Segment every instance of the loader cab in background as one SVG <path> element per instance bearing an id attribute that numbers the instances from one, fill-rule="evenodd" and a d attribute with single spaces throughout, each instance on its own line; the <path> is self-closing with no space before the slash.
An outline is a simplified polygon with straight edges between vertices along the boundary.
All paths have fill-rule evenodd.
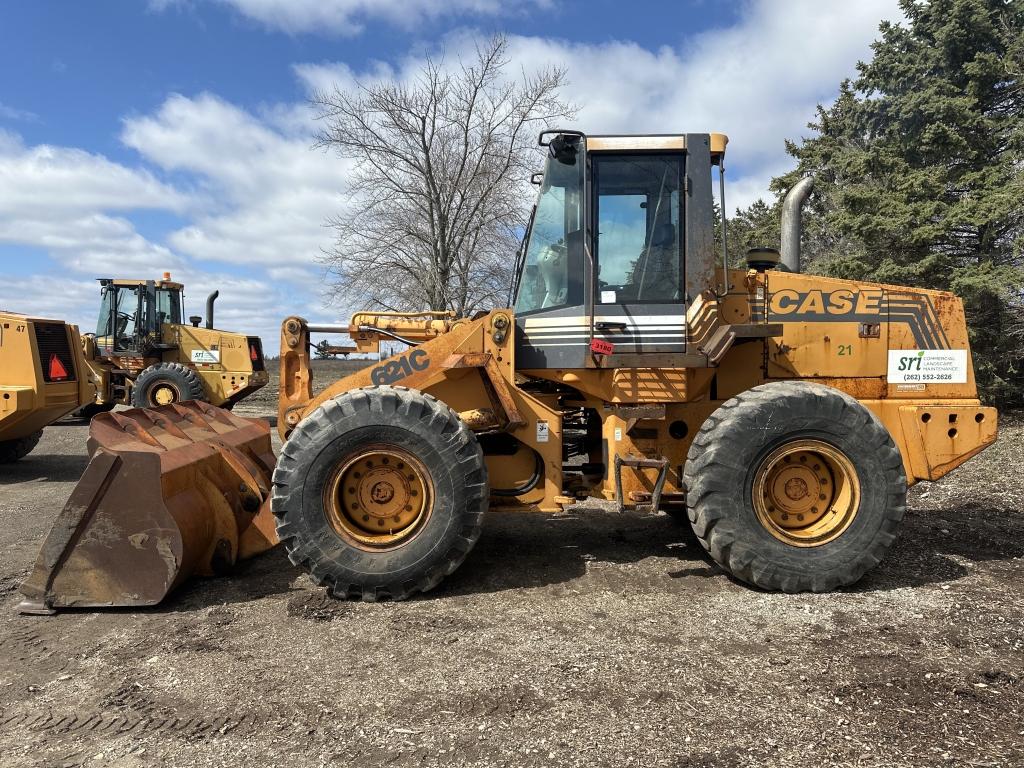
<path id="1" fill-rule="evenodd" d="M 719 134 L 689 134 L 673 136 L 586 136 L 580 132 L 558 131 L 541 134 L 541 144 L 549 147 L 542 183 L 518 265 L 516 302 L 517 366 L 527 369 L 595 367 L 592 341 L 613 343 L 617 354 L 685 354 L 687 341 L 685 316 L 688 305 L 705 290 L 717 288 L 711 166 L 723 167 L 726 136 Z"/>
<path id="2" fill-rule="evenodd" d="M 167 348 L 162 339 L 162 329 L 165 324 L 180 325 L 182 321 L 182 284 L 165 281 L 136 281 L 101 279 L 101 303 L 96 333 L 96 345 L 101 355 L 114 357 L 123 356 L 144 356 L 152 351 Z"/>

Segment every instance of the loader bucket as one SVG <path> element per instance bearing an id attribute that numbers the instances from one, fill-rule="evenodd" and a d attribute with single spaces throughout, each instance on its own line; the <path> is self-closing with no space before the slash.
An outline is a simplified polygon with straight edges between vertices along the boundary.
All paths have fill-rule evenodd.
<path id="1" fill-rule="evenodd" d="M 207 576 L 224 573 L 237 561 L 272 547 L 278 542 L 270 508 L 271 475 L 275 461 L 267 422 L 243 418 L 202 402 L 186 402 L 149 409 L 136 409 L 97 415 L 90 425 L 89 464 L 43 544 L 33 571 L 20 588 L 26 598 L 18 607 L 24 613 L 51 613 L 57 608 L 155 605 L 191 575 Z"/>

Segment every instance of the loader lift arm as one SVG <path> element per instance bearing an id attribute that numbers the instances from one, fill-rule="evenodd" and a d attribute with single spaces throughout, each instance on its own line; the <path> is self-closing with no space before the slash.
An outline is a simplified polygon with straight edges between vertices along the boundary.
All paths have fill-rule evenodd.
<path id="1" fill-rule="evenodd" d="M 480 401 L 471 400 L 478 390 L 466 387 L 465 408 L 458 408 L 459 397 L 445 399 L 477 430 L 499 429 L 510 430 L 522 426 L 523 420 L 512 393 L 513 387 L 511 340 L 512 320 L 511 310 L 494 310 L 474 319 L 460 319 L 450 312 L 357 312 L 348 325 L 312 324 L 297 315 L 282 322 L 278 428 L 283 440 L 306 414 L 331 397 L 359 386 L 390 384 L 419 388 L 437 384 L 446 378 L 463 380 L 461 374 L 474 369 L 479 372 L 479 382 L 490 408 L 480 408 Z M 331 384 L 324 392 L 314 398 L 311 362 L 311 333 L 348 333 L 359 352 L 379 352 L 381 340 L 398 340 L 409 346 L 406 351 Z"/>

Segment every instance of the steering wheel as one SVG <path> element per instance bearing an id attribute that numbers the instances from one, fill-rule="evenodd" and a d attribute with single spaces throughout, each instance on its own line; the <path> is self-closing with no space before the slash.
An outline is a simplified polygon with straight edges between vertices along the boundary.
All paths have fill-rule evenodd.
<path id="1" fill-rule="evenodd" d="M 115 336 L 119 337 L 123 335 L 129 323 L 135 321 L 135 313 L 116 312 Z"/>

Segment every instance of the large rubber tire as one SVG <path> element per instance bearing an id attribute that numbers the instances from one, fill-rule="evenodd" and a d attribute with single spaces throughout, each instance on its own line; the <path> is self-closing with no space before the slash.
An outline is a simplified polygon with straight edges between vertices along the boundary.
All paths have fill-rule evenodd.
<path id="1" fill-rule="evenodd" d="M 5 464 L 12 463 L 28 455 L 36 446 L 44 433 L 40 430 L 29 435 L 16 439 L 4 441 L 0 441 L 0 464 Z"/>
<path id="2" fill-rule="evenodd" d="M 132 406 L 140 408 L 149 408 L 164 404 L 153 400 L 154 393 L 163 387 L 170 388 L 174 394 L 173 403 L 191 400 L 207 401 L 201 379 L 195 370 L 179 363 L 159 363 L 143 370 L 135 380 L 132 390 Z"/>
<path id="3" fill-rule="evenodd" d="M 273 475 L 272 509 L 277 521 L 277 530 L 292 562 L 308 570 L 317 584 L 326 585 L 335 597 L 376 601 L 385 599 L 402 600 L 418 592 L 429 591 L 460 565 L 477 541 L 488 502 L 488 479 L 483 454 L 475 435 L 446 404 L 427 394 L 401 387 L 377 386 L 354 390 L 324 403 L 300 422 L 284 445 Z M 343 538 L 329 520 L 324 504 L 332 473 L 370 446 L 398 446 L 422 464 L 433 488 L 427 518 L 399 547 L 371 552 Z"/>
<path id="4" fill-rule="evenodd" d="M 98 414 L 108 412 L 114 409 L 116 403 L 89 403 L 73 412 L 73 416 L 89 419 Z"/>
<path id="5" fill-rule="evenodd" d="M 823 385 L 800 382 L 778 382 L 758 386 L 724 403 L 703 425 L 690 447 L 684 472 L 689 518 L 698 539 L 714 560 L 739 579 L 766 590 L 823 592 L 854 583 L 880 562 L 895 539 L 897 528 L 905 512 L 907 484 L 901 456 L 886 428 L 873 413 L 849 395 Z M 815 546 L 796 546 L 781 540 L 759 519 L 754 507 L 754 480 L 759 468 L 775 451 L 796 440 L 816 440 L 835 448 L 850 461 L 859 481 L 860 497 L 852 522 L 833 539 Z"/>

